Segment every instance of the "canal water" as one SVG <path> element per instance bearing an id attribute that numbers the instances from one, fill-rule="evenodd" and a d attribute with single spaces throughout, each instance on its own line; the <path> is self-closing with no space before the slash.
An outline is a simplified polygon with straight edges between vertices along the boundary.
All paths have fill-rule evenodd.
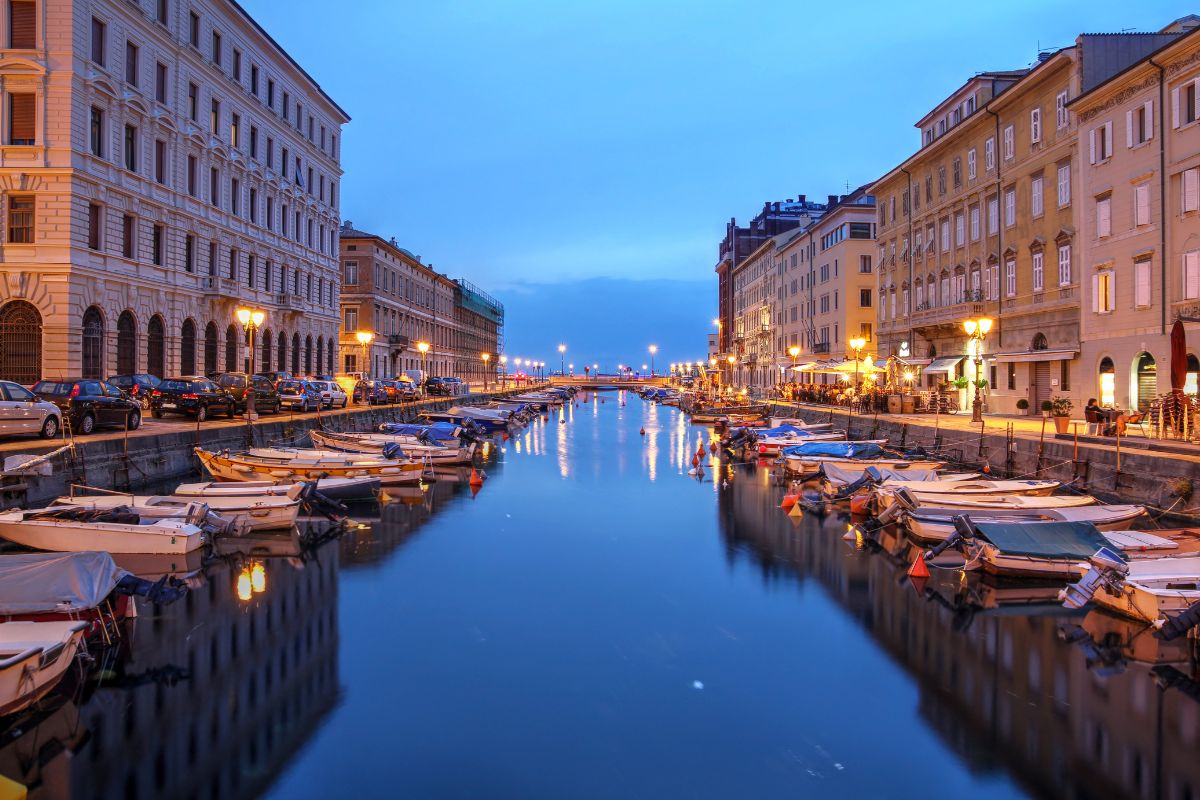
<path id="1" fill-rule="evenodd" d="M 1098 614 L 1064 615 L 1048 588 L 990 586 L 947 569 L 914 587 L 899 565 L 904 542 L 886 542 L 882 551 L 844 540 L 844 517 L 791 519 L 777 508 L 782 492 L 766 465 L 718 465 L 706 456 L 704 478 L 688 477 L 692 456 L 709 429 L 690 426 L 677 410 L 606 391 L 489 447 L 486 485 L 474 494 L 461 474 L 361 511 L 362 525 L 337 540 L 306 547 L 285 536 L 232 547 L 184 602 L 141 616 L 131 644 L 98 681 L 59 698 L 0 741 L 0 774 L 37 783 L 32 797 L 134 798 L 347 797 L 479 798 L 1114 797 L 1186 799 L 1200 791 L 1198 686 L 1185 645 L 1163 646 L 1138 627 Z M 249 554 L 265 566 L 263 586 L 239 585 Z"/>

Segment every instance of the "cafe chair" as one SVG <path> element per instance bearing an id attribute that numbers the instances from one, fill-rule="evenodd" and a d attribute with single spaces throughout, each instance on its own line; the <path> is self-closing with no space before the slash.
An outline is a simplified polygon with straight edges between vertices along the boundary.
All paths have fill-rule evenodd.
<path id="1" fill-rule="evenodd" d="M 1149 416 L 1146 412 L 1136 412 L 1125 418 L 1125 430 L 1128 431 L 1132 428 L 1136 428 L 1144 438 L 1149 438 L 1146 428 L 1146 424 L 1150 421 Z"/>

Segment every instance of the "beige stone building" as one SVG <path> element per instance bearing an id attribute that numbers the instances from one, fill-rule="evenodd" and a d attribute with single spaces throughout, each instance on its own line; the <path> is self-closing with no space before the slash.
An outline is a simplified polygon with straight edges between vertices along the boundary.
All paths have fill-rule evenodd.
<path id="1" fill-rule="evenodd" d="M 800 362 L 854 356 L 847 343 L 852 338 L 861 337 L 868 341 L 863 356 L 877 352 L 875 327 L 876 284 L 875 209 L 874 198 L 862 188 L 849 195 L 831 198 L 824 215 L 808 227 L 791 233 L 778 248 L 776 263 L 781 276 L 779 290 L 780 326 L 775 348 L 777 363 L 789 367 L 793 361 L 788 351 L 795 345 L 801 349 L 795 361 Z"/>
<path id="2" fill-rule="evenodd" d="M 778 381 L 778 372 L 775 362 L 775 332 L 778 324 L 776 252 L 779 244 L 792 234 L 787 232 L 766 239 L 747 258 L 736 265 L 731 272 L 733 291 L 733 345 L 738 360 L 733 369 L 733 381 L 735 385 L 763 387 L 772 385 Z"/>
<path id="3" fill-rule="evenodd" d="M 340 230 L 342 279 L 340 340 L 342 356 L 340 370 L 347 372 L 364 371 L 377 378 L 391 378 L 402 372 L 424 368 L 428 376 L 456 375 L 468 381 L 482 382 L 486 368 L 493 376 L 502 344 L 504 309 L 500 303 L 464 279 L 452 280 L 391 239 L 355 229 L 347 220 Z M 356 339 L 359 331 L 372 333 L 374 337 L 366 349 Z M 423 357 L 418 345 L 423 343 L 430 345 Z M 482 360 L 482 353 L 489 353 L 489 362 Z"/>
<path id="4" fill-rule="evenodd" d="M 1082 344 L 1083 394 L 1122 408 L 1146 408 L 1155 397 L 1169 390 L 1169 330 L 1178 317 L 1200 318 L 1200 33 L 1196 16 L 1176 22 L 1165 31 L 1178 33 L 1157 50 L 1074 100 L 1069 109 L 1079 119 L 1080 141 L 1079 217 L 1080 261 L 1083 273 Z M 1200 323 L 1186 323 L 1189 342 L 1187 390 L 1194 394 L 1200 366 Z"/>
<path id="5" fill-rule="evenodd" d="M 0 20 L 2 99 L 0 106 L 0 199 L 4 206 L 0 253 L 0 376 L 29 384 L 44 374 L 98 376 L 130 372 L 189 373 L 245 368 L 248 354 L 233 312 L 241 304 L 267 311 L 257 366 L 315 373 L 333 366 L 337 337 L 337 241 L 341 127 L 349 118 L 320 87 L 239 5 L 218 0 L 10 0 Z"/>

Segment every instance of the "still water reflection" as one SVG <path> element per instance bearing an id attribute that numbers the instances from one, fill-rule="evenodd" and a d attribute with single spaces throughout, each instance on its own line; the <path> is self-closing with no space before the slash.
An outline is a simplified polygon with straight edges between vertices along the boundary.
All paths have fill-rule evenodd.
<path id="1" fill-rule="evenodd" d="M 676 410 L 607 392 L 543 419 L 494 449 L 484 490 L 473 496 L 461 474 L 364 512 L 364 526 L 312 551 L 267 557 L 267 589 L 245 604 L 231 591 L 242 562 L 233 557 L 185 602 L 139 619 L 133 644 L 99 684 L 59 700 L 0 743 L 0 774 L 40 779 L 40 797 L 375 797 L 504 798 L 933 796 L 1193 798 L 1200 785 L 1200 706 L 1187 646 L 1162 646 L 1137 627 L 1097 614 L 1063 616 L 1048 590 L 981 585 L 947 570 L 917 592 L 892 559 L 906 544 L 887 541 L 881 553 L 846 545 L 844 518 L 791 520 L 777 509 L 781 492 L 763 466 L 722 467 L 706 455 L 703 481 L 685 475 L 708 430 L 688 425 Z"/>

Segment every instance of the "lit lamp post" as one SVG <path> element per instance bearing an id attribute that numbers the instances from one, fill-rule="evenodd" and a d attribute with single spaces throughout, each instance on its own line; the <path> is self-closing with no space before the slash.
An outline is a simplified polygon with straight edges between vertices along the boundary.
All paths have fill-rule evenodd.
<path id="1" fill-rule="evenodd" d="M 421 363 L 422 379 L 421 388 L 424 389 L 427 380 L 426 367 L 426 360 L 427 354 L 430 348 L 430 343 L 423 341 L 419 341 L 416 346 L 421 355 Z"/>
<path id="2" fill-rule="evenodd" d="M 566 345 L 561 342 L 558 346 L 558 351 L 560 354 L 560 375 L 565 377 L 565 353 L 567 349 Z"/>
<path id="3" fill-rule="evenodd" d="M 729 366 L 730 375 L 729 386 L 731 387 L 735 382 L 734 369 L 737 361 L 736 356 L 731 354 L 727 358 L 727 362 Z"/>
<path id="4" fill-rule="evenodd" d="M 505 355 L 501 355 L 499 358 L 499 362 L 501 366 L 501 383 L 502 389 L 506 384 L 506 380 L 507 376 L 506 367 L 509 358 Z"/>
<path id="5" fill-rule="evenodd" d="M 982 352 L 983 340 L 992 327 L 993 321 L 990 317 L 980 317 L 964 320 L 963 328 L 970 340 L 974 341 L 975 359 L 975 392 L 972 407 L 972 422 L 982 422 L 982 407 L 983 403 L 982 394 Z"/>
<path id="6" fill-rule="evenodd" d="M 481 353 L 481 358 L 484 363 L 484 371 L 483 375 L 484 381 L 484 391 L 486 392 L 488 388 L 488 371 L 491 354 L 487 352 Z"/>
<path id="7" fill-rule="evenodd" d="M 374 338 L 374 332 L 360 330 L 354 334 L 360 346 L 362 353 L 362 363 L 359 370 L 367 377 L 370 372 L 368 368 L 369 361 L 368 354 L 368 350 Z"/>
<path id="8" fill-rule="evenodd" d="M 650 368 L 651 370 L 650 374 L 653 379 L 655 374 L 654 363 L 654 358 L 656 353 L 658 349 L 656 345 L 651 344 L 648 349 L 651 356 L 651 364 Z"/>
<path id="9" fill-rule="evenodd" d="M 236 310 L 235 315 L 237 319 L 249 336 L 248 378 L 245 395 L 246 403 L 246 416 L 248 420 L 255 420 L 257 416 L 255 408 L 252 378 L 254 373 L 255 333 L 265 319 L 265 312 L 259 309 L 252 309 L 241 307 Z"/>
<path id="10" fill-rule="evenodd" d="M 795 379 L 795 369 L 798 356 L 801 351 L 800 347 L 794 345 L 788 348 L 788 354 L 790 355 L 792 362 L 792 374 L 788 377 L 793 380 Z"/>

